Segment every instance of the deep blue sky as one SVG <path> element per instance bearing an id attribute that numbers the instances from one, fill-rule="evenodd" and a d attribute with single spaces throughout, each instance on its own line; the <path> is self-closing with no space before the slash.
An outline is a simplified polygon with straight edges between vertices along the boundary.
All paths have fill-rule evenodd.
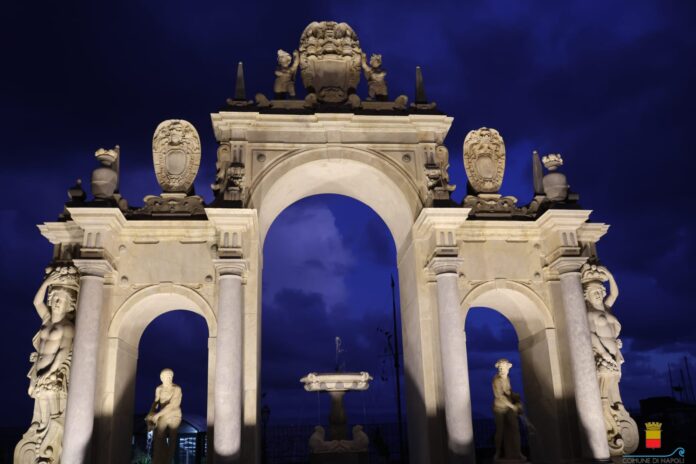
<path id="1" fill-rule="evenodd" d="M 462 142 L 467 131 L 483 126 L 496 127 L 505 138 L 509 160 L 502 192 L 517 196 L 523 204 L 531 198 L 530 151 L 562 152 L 569 181 L 594 219 L 613 225 L 598 247 L 602 261 L 615 273 L 621 292 L 614 310 L 623 324 L 626 363 L 622 389 L 629 407 L 645 396 L 668 394 L 666 364 L 688 354 L 696 367 L 696 318 L 691 294 L 694 258 L 693 145 L 696 69 L 696 37 L 693 31 L 696 10 L 692 1 L 576 1 L 556 2 L 329 2 L 132 2 L 12 3 L 4 6 L 0 30 L 3 47 L 1 83 L 2 93 L 3 167 L 0 173 L 4 196 L 0 212 L 1 277 L 6 331 L 0 342 L 5 361 L 0 425 L 28 425 L 32 406 L 26 392 L 31 340 L 40 322 L 31 303 L 51 250 L 34 225 L 57 217 L 75 178 L 89 179 L 96 147 L 122 145 L 122 192 L 133 205 L 159 190 L 152 168 L 151 135 L 163 119 L 182 118 L 191 121 L 202 135 L 203 159 L 196 183 L 196 192 L 211 201 L 209 185 L 214 177 L 215 145 L 209 118 L 233 92 L 236 61 L 244 61 L 249 96 L 259 91 L 271 95 L 276 49 L 295 49 L 304 26 L 312 20 L 332 19 L 351 23 L 366 53 L 382 53 L 391 95 L 413 95 L 414 66 L 423 66 L 428 96 L 456 120 L 446 142 L 451 154 L 450 178 L 459 186 L 453 197 L 461 200 L 466 182 L 461 161 Z M 375 328 L 390 324 L 389 276 L 394 266 L 394 246 L 382 221 L 364 205 L 341 197 L 315 197 L 288 208 L 272 226 L 264 253 L 264 387 L 275 418 L 312 420 L 303 392 L 294 390 L 298 374 L 332 365 L 334 335 L 345 337 L 348 369 L 380 369 L 383 344 Z M 467 323 L 476 414 L 488 414 L 491 361 L 517 346 L 510 326 L 493 313 L 479 309 Z M 178 340 L 177 358 L 186 367 L 205 359 L 205 326 L 191 315 L 172 313 L 147 328 L 142 346 L 156 346 L 163 335 Z M 204 371 L 180 367 L 177 376 L 193 412 L 202 412 Z M 386 384 L 358 401 L 352 411 L 361 411 L 391 402 Z M 139 376 L 138 405 L 150 402 L 148 381 Z M 144 356 L 143 367 L 155 369 L 168 359 Z M 288 248 L 286 237 L 303 237 Z M 308 342 L 306 334 L 326 334 Z"/>

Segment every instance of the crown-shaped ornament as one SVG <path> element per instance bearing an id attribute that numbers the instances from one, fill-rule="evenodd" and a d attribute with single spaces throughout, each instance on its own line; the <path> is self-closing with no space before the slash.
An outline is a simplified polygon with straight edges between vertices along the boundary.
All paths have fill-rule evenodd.
<path id="1" fill-rule="evenodd" d="M 101 162 L 105 164 L 109 165 L 113 163 L 117 160 L 119 153 L 119 147 L 118 144 L 115 148 L 111 149 L 99 148 L 95 153 L 95 157 Z"/>
<path id="2" fill-rule="evenodd" d="M 653 431 L 660 431 L 662 426 L 662 423 L 658 422 L 646 422 L 645 424 L 646 430 Z"/>
<path id="3" fill-rule="evenodd" d="M 563 165 L 563 160 L 561 154 L 549 154 L 542 157 L 542 162 L 549 171 L 555 171 L 558 167 Z"/>

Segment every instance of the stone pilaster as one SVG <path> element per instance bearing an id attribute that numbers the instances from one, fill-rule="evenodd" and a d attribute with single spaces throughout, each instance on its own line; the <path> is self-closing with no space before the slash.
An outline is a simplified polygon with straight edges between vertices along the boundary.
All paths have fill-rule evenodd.
<path id="1" fill-rule="evenodd" d="M 80 271 L 80 288 L 76 313 L 76 331 L 74 343 L 70 383 L 66 408 L 65 429 L 63 439 L 63 451 L 61 459 L 62 464 L 81 464 L 88 461 L 88 452 L 93 429 L 95 392 L 97 380 L 97 362 L 99 351 L 99 335 L 100 321 L 103 308 L 104 278 L 114 270 L 108 261 L 101 259 L 78 259 L 73 261 Z"/>
<path id="2" fill-rule="evenodd" d="M 242 390 L 243 362 L 243 294 L 242 279 L 247 267 L 246 261 L 239 259 L 215 259 L 214 263 L 218 276 L 218 294 L 217 317 L 218 326 L 216 348 L 214 403 L 214 463 L 239 463 L 241 458 L 242 410 L 243 394 Z"/>
<path id="3" fill-rule="evenodd" d="M 610 458 L 599 388 L 597 378 L 585 303 L 581 281 L 580 268 L 588 259 L 584 257 L 576 257 L 560 256 L 551 263 L 550 268 L 559 274 L 565 313 L 566 328 L 573 378 L 575 401 L 579 420 L 580 434 L 584 441 L 585 448 L 593 460 L 601 462 L 609 462 Z"/>
<path id="4" fill-rule="evenodd" d="M 471 404 L 464 319 L 460 307 L 460 299 L 458 287 L 458 270 L 461 262 L 460 258 L 448 256 L 443 257 L 435 256 L 430 260 L 429 267 L 436 277 L 439 322 L 440 348 L 444 383 L 445 405 L 445 413 L 450 459 L 451 463 L 474 464 L 475 458 Z"/>

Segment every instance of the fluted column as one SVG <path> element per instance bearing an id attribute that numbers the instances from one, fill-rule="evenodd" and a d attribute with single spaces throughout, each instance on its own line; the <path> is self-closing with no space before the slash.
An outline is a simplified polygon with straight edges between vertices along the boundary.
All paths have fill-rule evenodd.
<path id="1" fill-rule="evenodd" d="M 103 308 L 103 291 L 105 275 L 113 271 L 108 261 L 101 259 L 81 259 L 73 261 L 80 271 L 80 285 L 76 316 L 76 332 L 74 341 L 63 441 L 61 463 L 66 464 L 81 464 L 89 461 L 87 454 L 92 436 L 95 409 L 94 405 L 97 376 L 97 362 L 99 351 L 99 333 L 101 316 Z"/>
<path id="2" fill-rule="evenodd" d="M 585 441 L 585 445 L 593 460 L 610 462 L 610 456 L 596 371 L 587 316 L 586 307 L 580 273 L 580 269 L 587 259 L 583 257 L 560 257 L 550 265 L 559 273 L 563 301 L 564 305 L 567 337 L 574 385 L 576 407 L 579 419 L 580 432 Z"/>
<path id="3" fill-rule="evenodd" d="M 430 269 L 436 274 L 440 348 L 444 383 L 445 405 L 445 413 L 450 461 L 459 464 L 474 464 L 475 455 L 468 367 L 464 320 L 459 306 L 460 302 L 458 286 L 458 270 L 460 259 L 452 257 L 434 257 L 430 263 Z"/>
<path id="4" fill-rule="evenodd" d="M 243 329 L 243 297 L 242 276 L 247 267 L 245 261 L 238 259 L 218 259 L 214 261 L 218 276 L 217 334 L 216 351 L 214 401 L 214 463 L 239 463 L 241 458 L 242 407 Z"/>

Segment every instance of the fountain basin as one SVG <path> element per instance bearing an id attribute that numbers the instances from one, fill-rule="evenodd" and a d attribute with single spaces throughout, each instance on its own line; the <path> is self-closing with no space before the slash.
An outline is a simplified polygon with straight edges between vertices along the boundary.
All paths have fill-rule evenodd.
<path id="1" fill-rule="evenodd" d="M 332 392 L 363 391 L 369 389 L 369 382 L 374 379 L 366 372 L 352 373 L 347 372 L 321 373 L 313 372 L 299 380 L 304 384 L 305 390 L 309 392 L 321 391 Z"/>

